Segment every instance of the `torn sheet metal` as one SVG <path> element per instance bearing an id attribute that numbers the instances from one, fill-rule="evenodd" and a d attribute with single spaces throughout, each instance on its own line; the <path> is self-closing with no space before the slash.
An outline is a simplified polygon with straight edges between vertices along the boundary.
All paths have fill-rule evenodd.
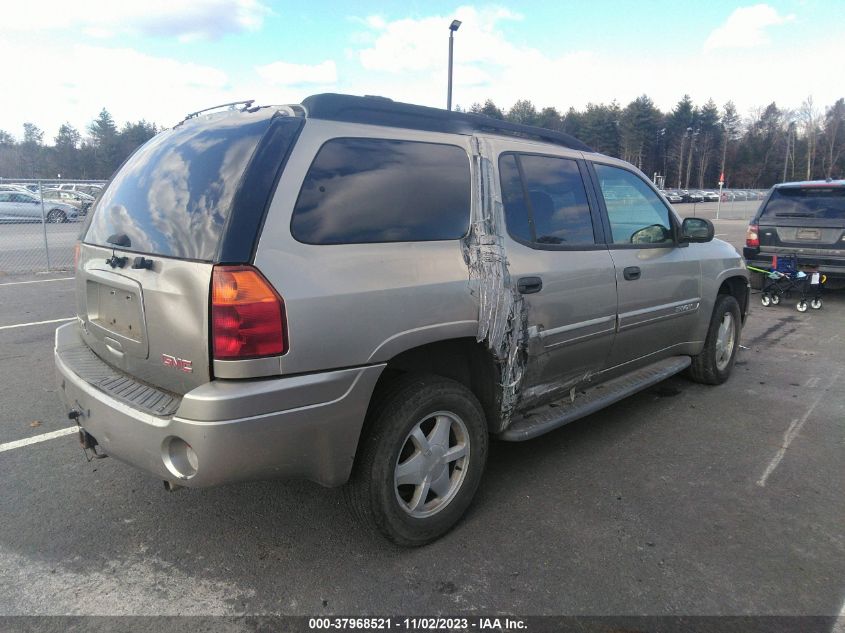
<path id="1" fill-rule="evenodd" d="M 477 298 L 479 306 L 477 341 L 485 342 L 500 364 L 501 388 L 501 411 L 500 430 L 506 428 L 514 411 L 519 404 L 526 363 L 527 322 L 526 309 L 522 296 L 512 284 L 502 236 L 504 232 L 501 223 L 503 219 L 502 202 L 494 186 L 495 178 L 494 167 L 483 147 L 483 141 L 475 138 L 474 164 L 474 184 L 477 202 L 473 211 L 471 230 L 463 245 L 464 259 L 468 267 L 471 293 Z"/>

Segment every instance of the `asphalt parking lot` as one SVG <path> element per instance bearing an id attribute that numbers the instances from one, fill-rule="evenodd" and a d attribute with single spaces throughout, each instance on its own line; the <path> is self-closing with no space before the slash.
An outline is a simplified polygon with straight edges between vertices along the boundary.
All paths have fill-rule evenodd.
<path id="1" fill-rule="evenodd" d="M 397 549 L 362 532 L 347 516 L 340 492 L 304 482 L 265 482 L 166 494 L 161 483 L 113 459 L 86 462 L 73 434 L 21 446 L 19 441 L 70 428 L 53 383 L 52 338 L 57 322 L 75 314 L 72 281 L 60 274 L 0 276 L 0 540 L 0 615 L 63 614 L 233 615 L 242 614 L 460 614 L 485 613 L 604 615 L 838 615 L 845 599 L 845 363 L 845 291 L 827 294 L 823 310 L 797 313 L 792 302 L 764 310 L 755 296 L 734 377 L 722 387 L 706 387 L 676 378 L 542 438 L 521 444 L 494 443 L 478 499 L 457 529 L 430 547 L 410 551 Z M 737 245 L 744 238 L 744 219 L 718 221 L 717 234 Z"/>

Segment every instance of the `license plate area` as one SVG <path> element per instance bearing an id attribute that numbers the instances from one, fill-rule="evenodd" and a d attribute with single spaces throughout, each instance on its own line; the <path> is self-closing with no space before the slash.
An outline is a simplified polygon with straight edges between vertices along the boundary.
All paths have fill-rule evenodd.
<path id="1" fill-rule="evenodd" d="M 142 290 L 137 282 L 127 279 L 103 280 L 87 279 L 86 284 L 86 308 L 87 318 L 86 329 L 94 338 L 105 346 L 104 351 L 109 352 L 109 360 L 122 368 L 126 357 L 145 359 L 148 353 Z"/>
<path id="2" fill-rule="evenodd" d="M 89 317 L 90 321 L 111 333 L 127 339 L 139 342 L 143 341 L 140 299 L 136 292 L 95 282 L 89 282 L 93 287 L 89 293 Z"/>
<path id="3" fill-rule="evenodd" d="M 819 241 L 821 238 L 821 232 L 819 229 L 805 228 L 799 228 L 796 232 L 796 239 L 800 240 L 809 241 Z"/>

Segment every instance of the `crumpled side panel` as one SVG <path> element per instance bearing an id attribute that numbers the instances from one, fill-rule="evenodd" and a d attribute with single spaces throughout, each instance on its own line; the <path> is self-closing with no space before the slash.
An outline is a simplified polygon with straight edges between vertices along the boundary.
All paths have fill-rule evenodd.
<path id="1" fill-rule="evenodd" d="M 473 211 L 471 230 L 463 245 L 464 259 L 468 267 L 470 292 L 477 299 L 479 307 L 477 341 L 485 342 L 500 364 L 501 388 L 501 417 L 499 430 L 506 428 L 514 411 L 519 403 L 526 362 L 527 319 L 523 298 L 511 281 L 506 254 L 502 237 L 505 228 L 500 225 L 503 217 L 501 200 L 496 193 L 494 185 L 494 164 L 482 153 L 481 144 L 476 138 L 474 180 L 477 202 Z"/>

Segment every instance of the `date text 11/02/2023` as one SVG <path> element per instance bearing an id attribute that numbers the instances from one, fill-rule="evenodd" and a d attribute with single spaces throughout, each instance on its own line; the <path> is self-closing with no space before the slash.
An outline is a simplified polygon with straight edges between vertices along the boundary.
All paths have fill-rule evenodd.
<path id="1" fill-rule="evenodd" d="M 454 618 L 444 617 L 416 617 L 394 618 L 385 617 L 331 618 L 309 618 L 308 625 L 309 630 L 402 630 L 406 631 L 419 630 L 447 631 L 462 630 L 518 631 L 527 629 L 525 622 L 519 618 L 499 617 Z"/>

